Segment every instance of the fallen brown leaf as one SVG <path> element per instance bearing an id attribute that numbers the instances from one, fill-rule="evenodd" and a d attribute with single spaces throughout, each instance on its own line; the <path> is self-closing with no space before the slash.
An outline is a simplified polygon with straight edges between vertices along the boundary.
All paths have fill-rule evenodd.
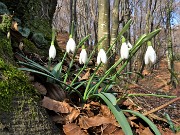
<path id="1" fill-rule="evenodd" d="M 118 127 L 112 124 L 104 124 L 102 128 L 103 129 L 102 134 L 105 135 L 124 135 L 124 134 L 121 128 Z"/>
<path id="2" fill-rule="evenodd" d="M 60 102 L 49 98 L 49 97 L 44 96 L 44 99 L 42 101 L 42 106 L 50 110 L 52 110 L 59 113 L 69 113 L 73 110 L 73 106 L 72 108 L 68 103 L 64 102 Z"/>
<path id="3" fill-rule="evenodd" d="M 65 120 L 65 122 L 64 122 L 64 118 L 63 121 L 62 121 L 61 117 L 56 117 L 55 116 L 54 121 L 59 121 L 59 123 L 64 123 L 70 123 L 78 117 L 80 113 L 80 110 L 75 109 L 77 108 L 72 107 L 67 103 L 63 101 L 63 102 L 58 101 L 51 99 L 50 98 L 45 96 L 43 100 L 42 101 L 42 106 L 50 110 L 52 110 L 59 113 L 68 114 L 64 116 Z"/>
<path id="4" fill-rule="evenodd" d="M 66 97 L 66 92 L 65 94 L 64 90 L 61 89 L 57 84 L 49 83 L 45 83 L 45 86 L 47 90 L 47 96 L 51 98 L 52 99 L 59 101 L 63 101 Z"/>
<path id="5" fill-rule="evenodd" d="M 70 114 L 66 116 L 66 123 L 70 123 L 78 117 L 80 113 L 80 110 L 78 110 L 74 108 Z"/>
<path id="6" fill-rule="evenodd" d="M 34 82 L 33 84 L 35 88 L 40 94 L 45 95 L 46 95 L 47 91 L 45 87 L 44 88 L 44 84 L 43 86 L 42 84 L 38 82 Z"/>
<path id="7" fill-rule="evenodd" d="M 66 135 L 88 135 L 88 133 L 87 133 L 80 128 L 79 126 L 74 123 L 70 123 L 68 124 L 67 124 L 63 126 L 63 130 Z"/>
<path id="8" fill-rule="evenodd" d="M 91 69 L 89 68 L 87 72 L 79 79 L 80 81 L 83 80 L 88 80 L 91 72 L 90 73 Z"/>
<path id="9" fill-rule="evenodd" d="M 101 111 L 100 109 L 101 114 L 105 117 L 108 117 L 115 120 L 115 119 L 114 115 L 113 115 L 108 107 L 109 106 L 103 105 L 101 105 Z"/>
<path id="10" fill-rule="evenodd" d="M 85 116 L 83 116 L 80 118 L 79 119 L 79 124 L 81 128 L 86 129 L 91 128 L 89 127 L 94 127 L 99 126 L 103 124 L 109 124 L 110 123 L 116 126 L 118 126 L 118 122 L 117 124 L 116 120 L 112 119 L 111 118 L 98 115 L 97 116 L 91 117 L 89 118 Z"/>
<path id="11" fill-rule="evenodd" d="M 58 123 L 65 124 L 66 120 L 66 119 L 65 115 L 54 115 L 56 116 L 52 116 L 52 120 L 56 123 Z"/>

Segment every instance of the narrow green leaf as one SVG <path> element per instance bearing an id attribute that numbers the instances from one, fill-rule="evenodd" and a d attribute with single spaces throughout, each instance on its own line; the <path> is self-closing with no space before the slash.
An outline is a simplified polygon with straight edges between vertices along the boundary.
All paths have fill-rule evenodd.
<path id="1" fill-rule="evenodd" d="M 152 32 L 148 34 L 147 35 L 143 40 L 143 43 L 149 41 L 150 40 L 158 34 L 161 30 L 161 28 L 157 29 Z"/>
<path id="2" fill-rule="evenodd" d="M 36 69 L 46 73 L 52 75 L 50 71 L 47 70 L 47 69 L 36 63 L 27 63 L 20 61 L 16 63 L 19 63 L 17 64 L 23 65 L 27 67 L 31 68 L 35 70 Z"/>
<path id="3" fill-rule="evenodd" d="M 99 94 L 95 94 L 93 95 L 98 96 L 104 100 L 104 101 L 110 109 L 112 113 L 113 113 L 115 117 L 122 129 L 125 134 L 126 135 L 133 135 L 131 128 L 127 120 L 127 119 L 121 109 L 116 105 L 114 106 L 109 99 L 105 98 L 107 97 L 102 94 L 100 92 Z"/>
<path id="4" fill-rule="evenodd" d="M 141 114 L 141 113 L 130 110 L 123 110 L 123 112 L 128 112 L 133 114 L 139 117 L 145 121 L 154 132 L 156 135 L 161 135 L 161 134 L 155 124 L 148 119 L 148 118 Z"/>
<path id="5" fill-rule="evenodd" d="M 170 114 L 165 113 L 165 118 L 166 118 L 170 128 L 175 134 L 176 132 L 176 130 L 174 125 L 169 115 Z"/>
<path id="6" fill-rule="evenodd" d="M 101 92 L 104 96 L 106 96 L 107 99 L 115 106 L 117 102 L 116 103 L 116 98 L 113 94 L 109 93 Z"/>
<path id="7" fill-rule="evenodd" d="M 42 72 L 31 69 L 27 68 L 18 68 L 19 70 L 31 72 L 43 75 L 52 79 L 60 83 L 61 84 L 65 85 L 66 87 L 70 87 L 71 89 L 72 90 L 76 92 L 77 92 L 81 99 L 82 99 L 82 96 L 80 92 L 67 84 L 62 81 L 60 81 L 60 80 L 55 78 L 55 77 L 49 75 Z"/>
<path id="8" fill-rule="evenodd" d="M 60 72 L 59 71 L 62 65 L 62 62 L 59 62 L 53 69 L 51 72 L 56 78 L 59 78 L 60 76 Z"/>

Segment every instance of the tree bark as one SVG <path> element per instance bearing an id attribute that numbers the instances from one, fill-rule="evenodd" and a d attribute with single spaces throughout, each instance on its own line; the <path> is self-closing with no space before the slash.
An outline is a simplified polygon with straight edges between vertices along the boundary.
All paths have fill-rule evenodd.
<path id="1" fill-rule="evenodd" d="M 173 48 L 172 38 L 171 27 L 171 22 L 172 14 L 171 16 L 172 12 L 172 8 L 173 0 L 169 0 L 171 1 L 167 2 L 167 7 L 166 12 L 167 18 L 166 22 L 167 38 L 166 37 L 167 41 L 167 49 L 168 47 L 167 52 L 168 68 L 168 69 L 172 72 L 170 77 L 171 83 L 174 88 L 176 88 L 176 84 L 177 86 L 175 78 L 173 74 L 174 74 L 174 63 Z"/>
<path id="2" fill-rule="evenodd" d="M 112 45 L 113 45 L 112 49 L 111 54 L 112 52 L 112 55 L 110 59 L 111 59 L 111 61 L 110 65 L 113 65 L 115 62 L 116 51 L 117 45 L 117 41 L 114 45 L 113 44 L 116 39 L 118 34 L 119 22 L 119 6 L 120 0 L 114 0 L 112 15 L 112 21 L 111 36 L 110 45 Z"/>
<path id="3" fill-rule="evenodd" d="M 110 0 L 98 0 L 98 17 L 99 15 L 98 20 L 98 41 L 105 36 L 106 38 L 102 43 L 98 46 L 98 50 L 102 48 L 106 51 L 109 49 L 110 45 Z M 103 70 L 105 71 L 109 68 L 110 64 L 110 63 L 109 59 L 108 62 L 104 65 Z M 108 54 L 107 57 L 109 56 Z"/>

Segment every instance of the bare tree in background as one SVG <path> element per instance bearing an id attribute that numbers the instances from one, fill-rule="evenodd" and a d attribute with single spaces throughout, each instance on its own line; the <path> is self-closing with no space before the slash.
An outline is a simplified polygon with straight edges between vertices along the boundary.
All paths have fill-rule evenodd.
<path id="1" fill-rule="evenodd" d="M 104 42 L 100 42 L 102 43 L 98 46 L 98 50 L 102 48 L 106 51 L 109 49 L 110 45 L 110 0 L 98 0 L 98 13 L 99 11 L 98 17 L 99 15 L 98 20 L 98 42 L 101 38 L 102 39 L 105 35 L 106 39 L 102 41 Z M 108 61 L 103 68 L 105 69 L 103 70 L 107 70 L 109 68 L 110 64 L 109 65 L 110 61 Z"/>
<path id="2" fill-rule="evenodd" d="M 173 74 L 174 74 L 174 63 L 173 48 L 172 37 L 171 26 L 172 10 L 173 10 L 172 8 L 173 0 L 168 0 L 167 3 L 166 14 L 167 18 L 166 23 L 166 27 L 167 39 L 166 37 L 167 41 L 166 39 L 167 43 L 167 49 L 168 47 L 167 52 L 168 68 L 170 70 L 171 74 L 170 78 L 172 86 L 175 88 L 176 86 L 176 82 L 175 78 Z"/>

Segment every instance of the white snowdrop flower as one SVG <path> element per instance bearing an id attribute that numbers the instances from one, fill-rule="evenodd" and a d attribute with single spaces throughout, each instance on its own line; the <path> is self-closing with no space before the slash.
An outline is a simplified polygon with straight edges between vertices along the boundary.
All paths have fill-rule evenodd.
<path id="1" fill-rule="evenodd" d="M 87 61 L 87 54 L 86 49 L 82 49 L 80 54 L 79 61 L 80 64 L 85 64 Z"/>
<path id="2" fill-rule="evenodd" d="M 49 58 L 52 59 L 50 58 L 54 59 L 56 55 L 56 49 L 54 45 L 52 43 L 49 49 Z"/>
<path id="3" fill-rule="evenodd" d="M 152 63 L 155 63 L 156 59 L 156 54 L 152 46 L 148 46 L 148 47 L 145 54 L 145 60 L 144 58 L 146 66 L 148 63 L 149 65 L 150 60 Z"/>
<path id="4" fill-rule="evenodd" d="M 105 63 L 103 64 L 107 63 L 107 57 L 105 52 L 104 49 L 100 49 L 98 53 L 97 60 L 97 64 L 100 64 L 100 62 Z"/>
<path id="5" fill-rule="evenodd" d="M 66 52 L 69 53 L 71 52 L 74 53 L 76 48 L 76 44 L 73 38 L 69 38 L 69 39 L 66 46 Z"/>
<path id="6" fill-rule="evenodd" d="M 128 59 L 129 55 L 129 51 L 132 47 L 132 45 L 128 42 L 130 41 L 126 42 L 126 40 L 123 36 L 122 40 L 121 51 L 120 49 L 121 54 L 121 58 L 124 59 Z"/>
<path id="7" fill-rule="evenodd" d="M 124 42 L 123 44 L 122 42 L 121 49 L 121 58 L 124 59 L 128 59 L 129 55 L 129 50 L 128 46 L 126 42 Z"/>

